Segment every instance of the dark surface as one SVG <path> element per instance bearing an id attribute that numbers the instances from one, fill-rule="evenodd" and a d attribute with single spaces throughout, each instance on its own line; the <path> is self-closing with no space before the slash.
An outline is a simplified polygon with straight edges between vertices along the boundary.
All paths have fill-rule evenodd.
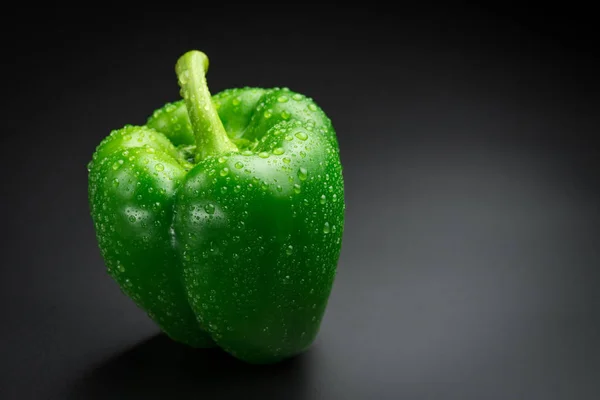
<path id="1" fill-rule="evenodd" d="M 563 11 L 549 19 L 546 11 L 519 17 L 495 10 L 403 11 L 398 18 L 391 10 L 315 8 L 307 6 L 297 14 L 252 14 L 248 8 L 232 16 L 225 9 L 183 14 L 124 13 L 101 19 L 92 12 L 73 19 L 58 11 L 20 26 L 3 51 L 7 91 L 3 96 L 2 174 L 3 258 L 0 274 L 0 399 L 243 398 L 250 397 L 304 399 L 600 399 L 600 295 L 600 199 L 597 137 L 600 124 L 597 50 L 584 9 L 575 20 Z M 87 207 L 87 164 L 97 143 L 112 130 L 127 123 L 142 124 L 151 111 L 179 95 L 173 66 L 179 55 L 193 47 L 205 51 L 212 61 L 207 80 L 213 93 L 232 86 L 286 86 L 314 98 L 330 116 L 338 132 L 346 183 L 347 221 L 338 275 L 318 340 L 306 354 L 278 365 L 260 368 L 242 364 L 218 351 L 193 351 L 162 337 L 153 323 L 126 298 L 105 272 Z"/>

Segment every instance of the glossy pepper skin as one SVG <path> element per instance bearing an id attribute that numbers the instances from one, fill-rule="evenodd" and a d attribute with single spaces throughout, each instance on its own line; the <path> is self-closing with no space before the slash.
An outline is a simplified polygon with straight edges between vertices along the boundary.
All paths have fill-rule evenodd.
<path id="1" fill-rule="evenodd" d="M 316 337 L 333 284 L 340 251 L 344 220 L 344 188 L 337 139 L 330 120 L 310 98 L 286 89 L 245 88 L 225 90 L 211 98 L 205 80 L 209 60 L 202 52 L 192 51 L 181 56 L 176 67 L 183 100 L 167 105 L 153 113 L 145 126 L 128 126 L 112 132 L 97 148 L 89 167 L 89 203 L 100 249 L 110 274 L 129 297 L 155 321 L 164 332 L 174 340 L 196 347 L 219 346 L 237 358 L 252 363 L 273 363 L 305 351 Z"/>

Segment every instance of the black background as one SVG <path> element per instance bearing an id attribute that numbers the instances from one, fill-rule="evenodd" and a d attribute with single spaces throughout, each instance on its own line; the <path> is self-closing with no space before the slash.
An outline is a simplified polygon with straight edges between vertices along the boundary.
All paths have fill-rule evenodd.
<path id="1" fill-rule="evenodd" d="M 137 11 L 61 10 L 7 14 L 18 26 L 4 34 L 3 57 L 2 209 L 2 266 L 0 272 L 0 399 L 240 398 L 425 399 L 600 399 L 600 295 L 600 224 L 599 153 L 595 137 L 600 133 L 598 55 L 592 10 L 539 7 L 528 13 L 504 9 L 384 9 L 374 5 L 357 8 L 293 4 L 239 6 L 228 4 L 191 9 L 172 3 Z M 114 128 L 143 123 L 152 110 L 179 97 L 173 65 L 182 53 L 193 48 L 206 51 L 212 63 L 207 77 L 212 93 L 235 86 L 285 86 L 314 98 L 330 116 L 338 133 L 346 186 L 346 226 L 337 279 L 318 339 L 306 354 L 278 365 L 259 367 L 243 364 L 218 351 L 195 351 L 167 340 L 107 275 L 96 242 L 87 203 L 87 164 L 98 142 Z"/>

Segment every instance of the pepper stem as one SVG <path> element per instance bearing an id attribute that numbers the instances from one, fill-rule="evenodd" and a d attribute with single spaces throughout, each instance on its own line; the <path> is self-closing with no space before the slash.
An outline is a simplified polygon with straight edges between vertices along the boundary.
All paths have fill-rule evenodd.
<path id="1" fill-rule="evenodd" d="M 196 141 L 196 150 L 195 155 L 196 163 L 210 156 L 238 150 L 236 146 L 230 140 L 212 102 L 205 77 L 209 64 L 208 57 L 202 52 L 194 50 L 181 55 L 176 65 L 176 71 L 180 88 L 180 93 L 185 101 Z"/>

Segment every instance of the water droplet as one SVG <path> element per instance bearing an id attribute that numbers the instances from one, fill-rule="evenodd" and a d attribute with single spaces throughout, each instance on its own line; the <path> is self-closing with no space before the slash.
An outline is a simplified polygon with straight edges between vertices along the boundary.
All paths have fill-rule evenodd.
<path id="1" fill-rule="evenodd" d="M 209 203 L 210 204 L 206 204 L 204 208 L 206 212 L 207 213 L 213 215 L 215 211 L 215 206 L 213 204 Z"/>
<path id="2" fill-rule="evenodd" d="M 273 113 L 269 110 L 267 111 L 265 111 L 263 115 L 265 119 L 267 119 L 271 118 L 272 114 Z"/>
<path id="3" fill-rule="evenodd" d="M 284 95 L 280 96 L 279 96 L 277 100 L 280 103 L 284 103 L 288 101 L 288 97 Z"/>
<path id="4" fill-rule="evenodd" d="M 298 172 L 297 174 L 299 179 L 303 181 L 307 179 L 307 175 L 308 173 L 306 168 L 302 167 L 298 170 Z"/>
<path id="5" fill-rule="evenodd" d="M 224 186 L 222 187 L 221 188 L 221 193 L 225 194 L 227 192 L 227 188 L 228 187 Z"/>
<path id="6" fill-rule="evenodd" d="M 236 97 L 232 100 L 232 104 L 235 106 L 239 105 L 241 103 L 241 99 L 240 97 Z"/>
<path id="7" fill-rule="evenodd" d="M 244 150 L 241 154 L 245 156 L 250 156 L 254 154 L 251 150 Z"/>
<path id="8" fill-rule="evenodd" d="M 257 155 L 259 155 L 259 157 L 263 158 L 267 158 L 269 157 L 269 153 L 265 152 L 261 152 Z"/>
<path id="9" fill-rule="evenodd" d="M 281 115 L 282 118 L 286 120 L 290 118 L 290 113 L 286 111 L 282 111 L 280 115 Z"/>
<path id="10" fill-rule="evenodd" d="M 158 171 L 163 171 L 164 169 L 164 165 L 160 163 L 156 163 L 158 164 L 155 164 L 155 169 Z"/>
<path id="11" fill-rule="evenodd" d="M 293 139 L 294 138 L 290 135 L 286 135 L 285 138 L 286 141 L 292 141 Z"/>
<path id="12" fill-rule="evenodd" d="M 189 78 L 189 72 L 188 70 L 184 70 L 182 74 L 179 75 L 179 79 L 181 83 L 185 85 L 187 82 Z"/>
<path id="13" fill-rule="evenodd" d="M 234 190 L 235 193 L 237 193 L 241 190 L 241 186 L 240 185 L 236 185 L 233 190 Z"/>
<path id="14" fill-rule="evenodd" d="M 301 192 L 301 186 L 298 184 L 294 184 L 294 191 L 297 195 L 298 194 Z"/>
<path id="15" fill-rule="evenodd" d="M 114 186 L 117 187 L 119 186 L 119 180 L 118 178 L 114 178 L 113 183 Z"/>
<path id="16" fill-rule="evenodd" d="M 137 222 L 136 221 L 136 217 L 134 215 L 130 215 L 129 218 L 128 218 L 131 223 Z"/>
<path id="17" fill-rule="evenodd" d="M 328 222 L 325 222 L 323 229 L 323 233 L 327 234 L 330 233 L 330 226 Z"/>
<path id="18" fill-rule="evenodd" d="M 291 245 L 287 246 L 286 251 L 287 256 L 292 255 L 293 251 L 293 247 L 294 246 Z"/>
<path id="19" fill-rule="evenodd" d="M 325 204 L 326 202 L 326 197 L 325 195 L 321 195 L 320 200 L 320 204 Z"/>
<path id="20" fill-rule="evenodd" d="M 239 161 L 235 163 L 235 168 L 238 169 L 242 169 L 244 165 L 240 162 Z"/>
<path id="21" fill-rule="evenodd" d="M 291 161 L 291 159 L 286 157 L 285 159 L 284 157 L 282 161 L 286 164 L 289 164 Z"/>
<path id="22" fill-rule="evenodd" d="M 273 149 L 273 154 L 278 155 L 284 154 L 284 149 L 280 147 Z"/>
<path id="23" fill-rule="evenodd" d="M 277 185 L 276 188 L 278 192 L 282 192 L 283 189 L 281 185 Z"/>
<path id="24" fill-rule="evenodd" d="M 314 104 L 309 104 L 308 108 L 310 109 L 308 110 L 315 111 L 317 110 L 317 106 Z"/>
<path id="25" fill-rule="evenodd" d="M 223 176 L 224 176 L 228 175 L 229 171 L 229 168 L 225 167 L 220 171 L 220 175 Z"/>
<path id="26" fill-rule="evenodd" d="M 302 95 L 298 94 L 295 94 L 292 96 L 293 100 L 298 101 L 302 99 Z"/>
<path id="27" fill-rule="evenodd" d="M 218 162 L 220 163 L 224 163 L 227 159 L 227 157 L 222 156 L 218 158 Z"/>
<path id="28" fill-rule="evenodd" d="M 297 132 L 295 135 L 297 138 L 304 141 L 307 140 L 308 136 L 305 132 Z"/>

